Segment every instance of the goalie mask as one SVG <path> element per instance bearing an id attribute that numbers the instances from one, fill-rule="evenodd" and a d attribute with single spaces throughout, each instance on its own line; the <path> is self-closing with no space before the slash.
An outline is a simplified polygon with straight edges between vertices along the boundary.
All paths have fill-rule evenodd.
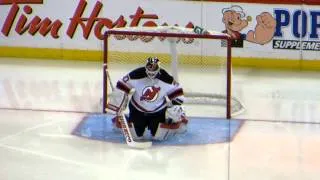
<path id="1" fill-rule="evenodd" d="M 149 57 L 147 60 L 147 62 L 145 66 L 147 76 L 152 79 L 154 79 L 156 77 L 160 70 L 160 66 L 159 65 L 160 63 L 158 58 L 156 57 Z"/>

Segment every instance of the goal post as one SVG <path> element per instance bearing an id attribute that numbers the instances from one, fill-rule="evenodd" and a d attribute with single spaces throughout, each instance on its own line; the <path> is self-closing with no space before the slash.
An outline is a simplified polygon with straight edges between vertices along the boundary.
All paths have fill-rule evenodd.
<path id="1" fill-rule="evenodd" d="M 106 113 L 105 109 L 108 101 L 109 94 L 117 80 L 133 69 L 145 65 L 146 58 L 150 56 L 156 56 L 160 59 L 161 67 L 169 71 L 174 78 L 183 86 L 186 98 L 186 103 L 196 106 L 200 106 L 212 108 L 219 107 L 223 109 L 224 116 L 229 119 L 234 115 L 241 112 L 244 108 L 241 102 L 237 98 L 232 96 L 232 73 L 231 50 L 231 39 L 229 35 L 223 33 L 212 31 L 204 31 L 199 32 L 194 28 L 188 28 L 173 26 L 160 26 L 156 27 L 138 27 L 116 28 L 108 30 L 104 35 L 103 52 L 103 96 L 102 101 L 103 113 Z"/>

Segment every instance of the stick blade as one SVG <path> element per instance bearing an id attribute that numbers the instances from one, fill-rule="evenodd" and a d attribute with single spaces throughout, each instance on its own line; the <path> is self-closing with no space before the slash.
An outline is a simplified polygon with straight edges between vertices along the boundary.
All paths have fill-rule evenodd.
<path id="1" fill-rule="evenodd" d="M 151 147 L 152 146 L 152 142 L 150 141 L 135 141 L 127 144 L 129 145 L 129 146 L 136 149 L 147 149 Z"/>

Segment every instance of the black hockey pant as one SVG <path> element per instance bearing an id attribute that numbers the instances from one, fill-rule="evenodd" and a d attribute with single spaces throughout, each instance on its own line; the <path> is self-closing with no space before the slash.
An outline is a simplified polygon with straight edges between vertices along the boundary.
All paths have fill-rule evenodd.
<path id="1" fill-rule="evenodd" d="M 129 104 L 129 121 L 132 122 L 133 122 L 137 136 L 139 136 L 139 137 L 143 135 L 146 128 L 148 127 L 148 128 L 151 132 L 152 136 L 154 136 L 156 134 L 159 123 L 164 123 L 165 121 L 165 116 L 166 108 L 154 113 L 148 113 L 142 112 L 138 110 L 130 103 Z"/>

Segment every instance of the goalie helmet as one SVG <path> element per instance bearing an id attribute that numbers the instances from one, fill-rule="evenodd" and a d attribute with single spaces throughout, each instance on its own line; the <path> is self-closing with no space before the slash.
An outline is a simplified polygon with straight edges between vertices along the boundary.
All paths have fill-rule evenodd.
<path id="1" fill-rule="evenodd" d="M 160 65 L 159 65 L 160 63 L 158 58 L 156 57 L 149 57 L 147 60 L 147 62 L 145 66 L 146 71 L 146 75 L 147 74 L 149 78 L 154 79 L 156 77 L 160 70 Z"/>

